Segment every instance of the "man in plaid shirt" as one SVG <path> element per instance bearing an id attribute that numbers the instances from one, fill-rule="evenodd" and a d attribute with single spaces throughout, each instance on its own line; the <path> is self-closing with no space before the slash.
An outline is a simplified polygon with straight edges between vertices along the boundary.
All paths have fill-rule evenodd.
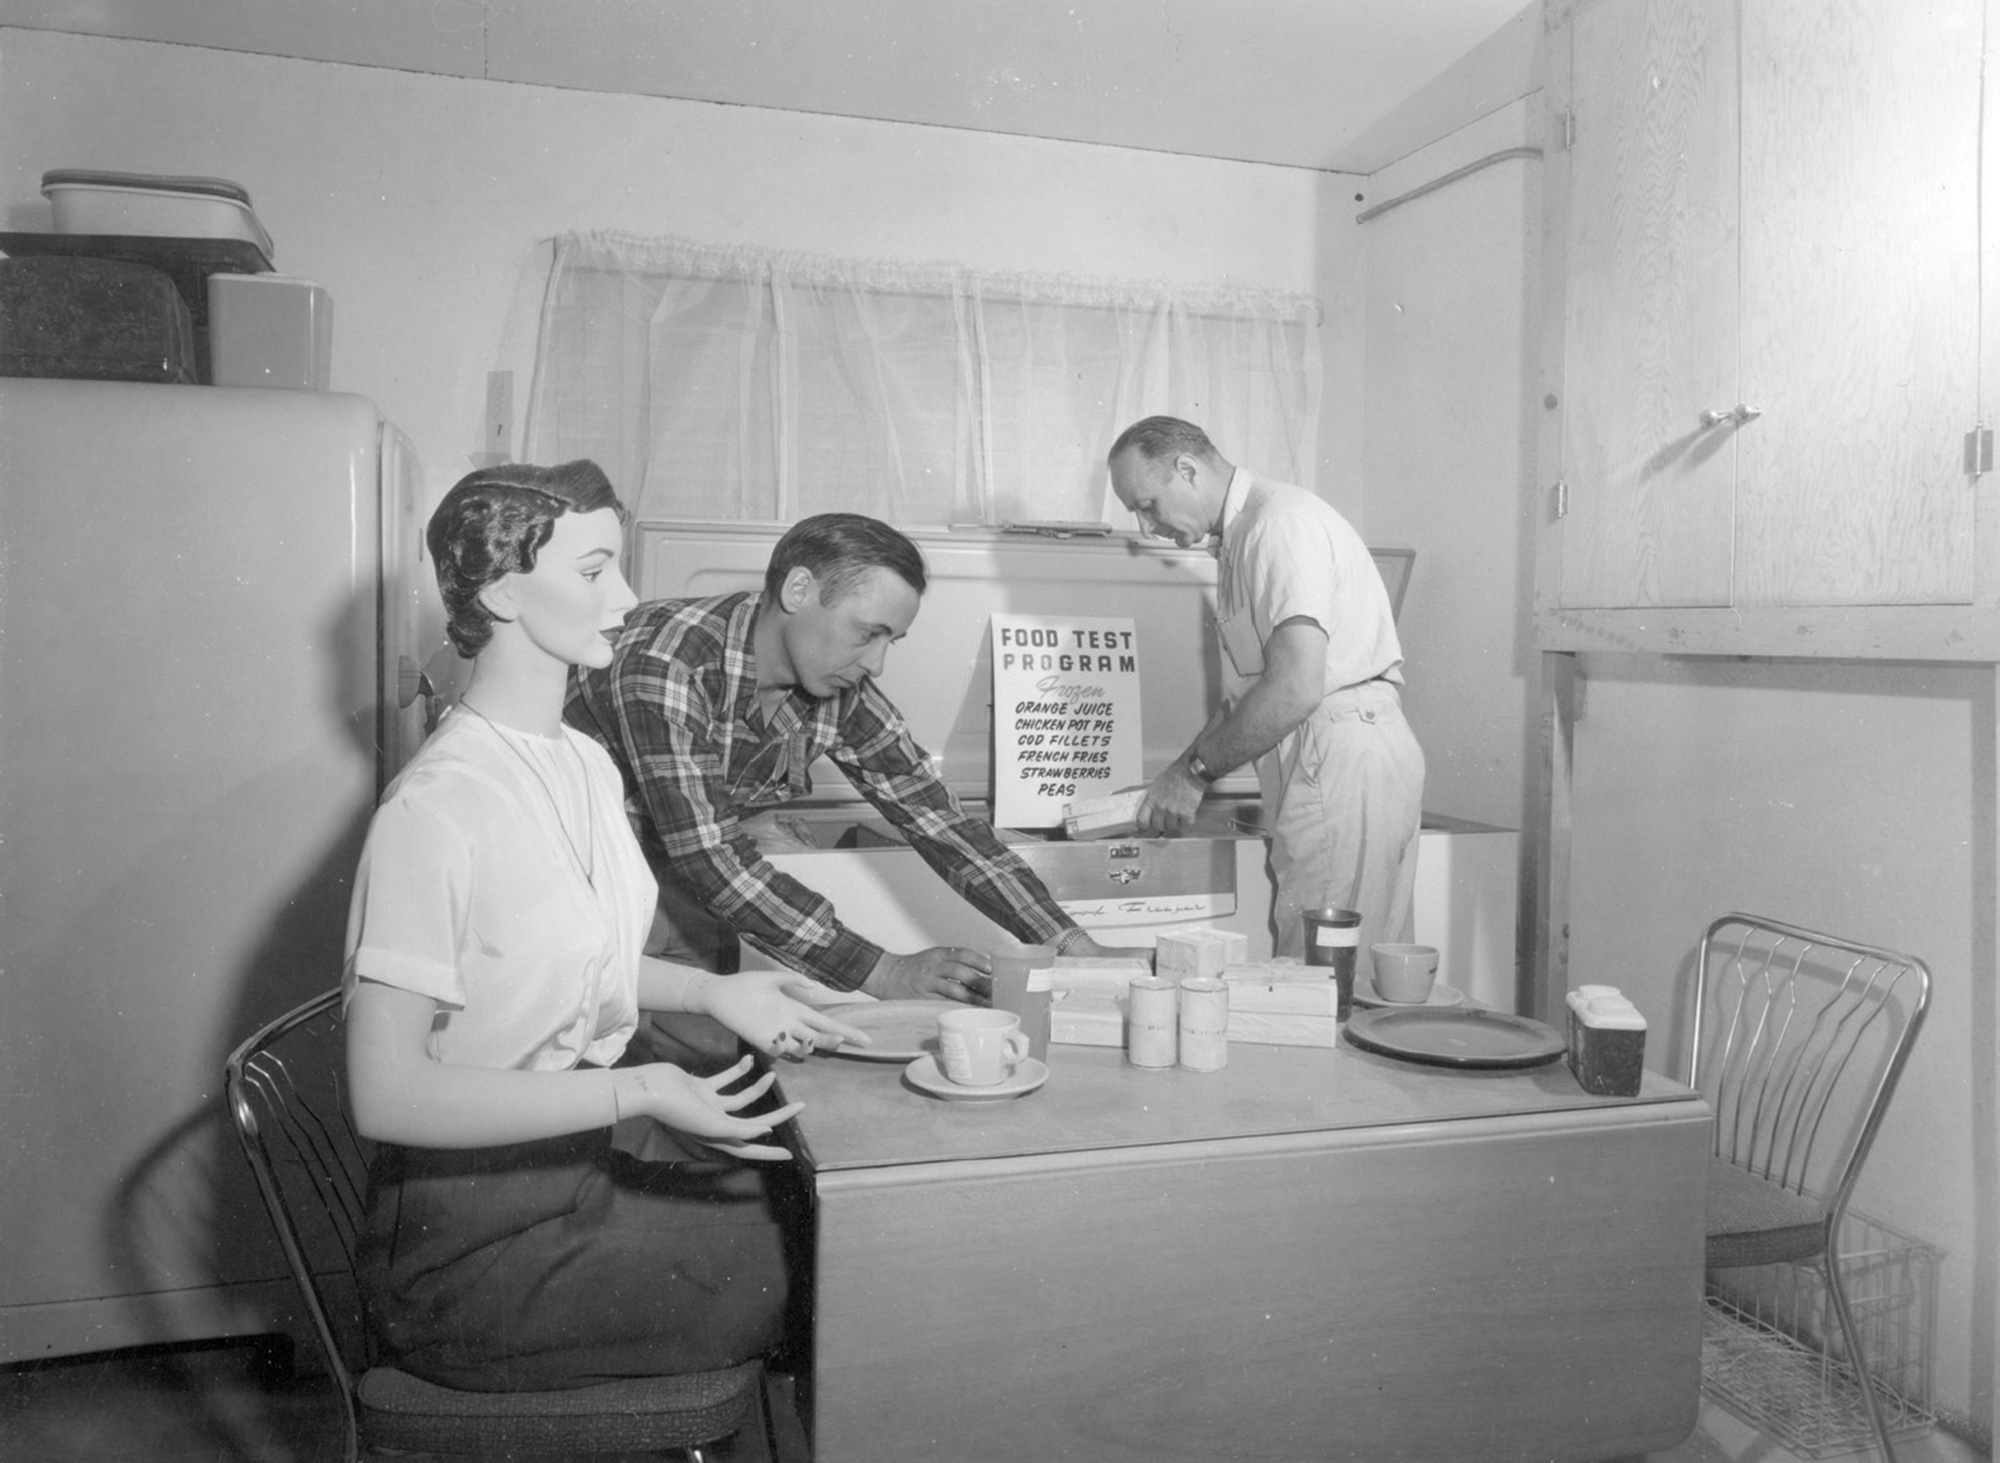
<path id="1" fill-rule="evenodd" d="M 651 952 L 732 970 L 737 935 L 831 987 L 889 998 L 937 997 L 974 1002 L 990 993 L 989 962 L 983 951 L 941 947 L 910 953 L 887 952 L 844 926 L 827 900 L 764 860 L 739 820 L 807 794 L 809 764 L 824 753 L 954 889 L 1016 938 L 1075 955 L 1127 953 L 1102 949 L 1062 911 L 1034 873 L 983 822 L 968 815 L 935 773 L 874 680 L 916 615 L 927 580 L 921 553 L 907 537 L 877 520 L 853 514 L 825 514 L 803 520 L 783 535 L 769 560 L 763 592 L 643 603 L 624 621 L 610 667 L 574 673 L 565 718 L 604 744 L 623 770 L 634 825 L 660 884 L 665 940 L 657 928 Z"/>

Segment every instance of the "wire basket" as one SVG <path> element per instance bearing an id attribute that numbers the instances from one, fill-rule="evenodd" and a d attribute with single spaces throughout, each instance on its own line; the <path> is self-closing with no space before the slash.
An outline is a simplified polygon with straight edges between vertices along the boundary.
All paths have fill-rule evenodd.
<path id="1" fill-rule="evenodd" d="M 1748 1422 L 1776 1436 L 1792 1451 L 1813 1458 L 1873 1447 L 1874 1438 L 1826 1284 L 1817 1271 L 1802 1265 L 1778 1264 L 1710 1272 L 1704 1319 L 1702 1377 L 1704 1392 Z M 1928 1433 L 1937 1423 L 1931 1388 L 1939 1249 L 1849 1209 L 1838 1234 L 1838 1264 L 1883 1420 L 1893 1438 L 1913 1437 Z"/>

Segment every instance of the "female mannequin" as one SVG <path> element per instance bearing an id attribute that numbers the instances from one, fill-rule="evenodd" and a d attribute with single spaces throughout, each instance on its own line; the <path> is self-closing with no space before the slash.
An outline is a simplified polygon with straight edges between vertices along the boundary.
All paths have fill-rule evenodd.
<path id="1" fill-rule="evenodd" d="M 718 976 L 642 956 L 656 890 L 625 817 L 618 773 L 600 746 L 560 722 L 569 668 L 608 663 L 615 631 L 636 600 L 617 566 L 623 511 L 601 470 L 582 461 L 553 468 L 505 466 L 472 473 L 445 495 L 426 532 L 457 650 L 475 663 L 460 702 L 385 794 L 364 846 L 350 917 L 345 981 L 350 1099 L 358 1129 L 378 1144 L 359 1271 L 371 1326 L 397 1366 L 444 1385 L 473 1390 L 547 1389 L 733 1365 L 776 1344 L 787 1291 L 782 1245 L 759 1172 L 739 1160 L 786 1160 L 768 1136 L 798 1105 L 755 1113 L 773 1074 L 747 1081 L 751 1056 L 705 1078 L 666 1063 L 617 1066 L 643 1009 L 706 1013 L 760 1051 L 793 1056 L 863 1036 L 791 997 L 803 981 L 784 971 Z M 671 1153 L 683 1161 L 642 1160 L 632 1149 Z"/>

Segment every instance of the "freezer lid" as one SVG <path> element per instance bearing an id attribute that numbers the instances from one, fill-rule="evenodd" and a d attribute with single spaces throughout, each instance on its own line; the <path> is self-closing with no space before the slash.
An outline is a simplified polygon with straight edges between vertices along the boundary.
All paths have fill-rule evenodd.
<path id="1" fill-rule="evenodd" d="M 1194 739 L 1223 691 L 1214 609 L 1216 565 L 1211 555 L 1121 533 L 1102 537 L 1057 539 L 982 529 L 908 531 L 925 557 L 930 583 L 908 637 L 891 651 L 879 685 L 905 716 L 915 739 L 940 767 L 945 780 L 960 797 L 982 802 L 991 796 L 992 733 L 990 615 L 1123 616 L 1135 622 L 1142 688 L 1141 715 L 1145 776 L 1156 775 Z M 634 582 L 643 599 L 707 596 L 758 588 L 783 525 L 641 520 L 634 529 Z M 1377 554 L 1397 605 L 1412 555 L 1406 548 Z M 814 771 L 815 795 L 833 798 L 854 795 L 838 772 L 824 765 Z M 1244 770 L 1222 780 L 1221 791 L 1254 791 L 1255 777 Z"/>

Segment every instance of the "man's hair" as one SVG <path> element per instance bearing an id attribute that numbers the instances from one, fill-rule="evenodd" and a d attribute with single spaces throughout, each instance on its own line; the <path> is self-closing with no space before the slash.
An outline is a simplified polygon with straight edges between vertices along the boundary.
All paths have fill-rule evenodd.
<path id="1" fill-rule="evenodd" d="M 1118 436 L 1107 455 L 1107 463 L 1128 449 L 1137 451 L 1141 458 L 1149 462 L 1185 454 L 1205 460 L 1213 460 L 1220 457 L 1212 442 L 1200 427 L 1179 418 L 1161 415 L 1148 417 L 1130 425 Z"/>
<path id="2" fill-rule="evenodd" d="M 878 567 L 890 570 L 921 595 L 928 585 L 923 556 L 911 540 L 888 524 L 859 514 L 829 513 L 805 518 L 787 530 L 774 548 L 765 577 L 765 596 L 775 603 L 789 574 L 796 568 L 807 568 L 819 586 L 819 603 L 829 606 L 845 596 L 865 574 Z"/>
<path id="3" fill-rule="evenodd" d="M 555 520 L 567 512 L 586 513 L 609 507 L 623 524 L 627 515 L 605 473 L 594 462 L 579 460 L 555 466 L 508 464 L 479 469 L 461 479 L 445 495 L 427 523 L 426 540 L 447 614 L 447 635 L 461 658 L 473 658 L 491 639 L 493 619 L 479 598 L 480 591 L 512 572 L 532 573 L 540 550 L 552 536 Z"/>

